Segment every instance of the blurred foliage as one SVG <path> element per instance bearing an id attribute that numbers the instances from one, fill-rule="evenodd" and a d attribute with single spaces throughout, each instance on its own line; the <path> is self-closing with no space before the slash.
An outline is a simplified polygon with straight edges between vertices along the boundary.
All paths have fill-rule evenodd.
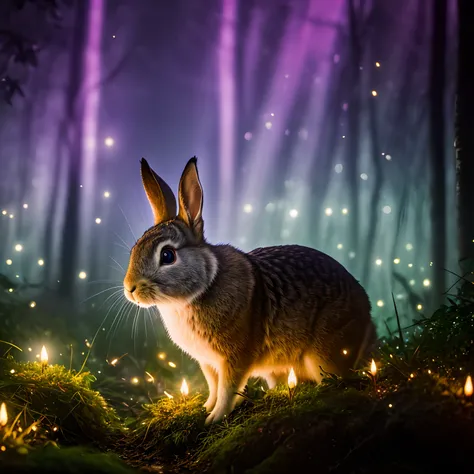
<path id="1" fill-rule="evenodd" d="M 0 9 L 0 15 L 4 21 L 0 21 L 0 92 L 3 96 L 3 100 L 9 104 L 17 94 L 24 96 L 18 72 L 13 71 L 17 65 L 25 69 L 38 67 L 38 57 L 44 45 L 40 44 L 37 38 L 31 37 L 33 29 L 24 27 L 19 31 L 13 25 L 17 16 L 23 15 L 35 24 L 35 34 L 39 36 L 40 26 L 52 29 L 57 28 L 63 18 L 61 12 L 64 7 L 69 7 L 73 4 L 73 0 L 3 0 Z"/>

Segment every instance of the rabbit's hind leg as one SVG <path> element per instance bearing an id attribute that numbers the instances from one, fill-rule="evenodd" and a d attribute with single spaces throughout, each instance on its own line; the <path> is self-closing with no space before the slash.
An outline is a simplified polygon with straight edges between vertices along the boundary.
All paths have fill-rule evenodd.
<path id="1" fill-rule="evenodd" d="M 207 400 L 204 405 L 207 412 L 211 412 L 214 407 L 216 403 L 217 398 L 217 394 L 218 378 L 216 370 L 210 364 L 201 363 L 200 366 L 209 388 L 209 396 Z"/>
<path id="2" fill-rule="evenodd" d="M 307 378 L 316 382 L 316 383 L 320 383 L 323 377 L 322 371 L 327 372 L 335 373 L 335 368 L 334 364 L 329 363 L 320 357 L 318 353 L 315 351 L 306 353 L 303 357 L 303 366 L 306 373 L 305 374 Z"/>

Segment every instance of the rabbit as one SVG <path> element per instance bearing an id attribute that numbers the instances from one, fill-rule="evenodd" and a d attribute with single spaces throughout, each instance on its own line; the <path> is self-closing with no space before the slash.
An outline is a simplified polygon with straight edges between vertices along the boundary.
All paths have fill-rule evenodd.
<path id="1" fill-rule="evenodd" d="M 141 307 L 156 306 L 169 336 L 179 347 L 198 362 L 209 387 L 209 396 L 204 406 L 208 413 L 206 425 L 223 420 L 236 406 L 238 392 L 244 389 L 249 377 L 263 377 L 272 389 L 279 378 L 293 368 L 299 379 L 320 382 L 324 371 L 344 376 L 374 349 L 377 334 L 371 316 L 371 306 L 365 290 L 345 268 L 330 256 L 314 249 L 297 245 L 287 245 L 259 248 L 246 253 L 230 245 L 213 245 L 204 240 L 203 191 L 197 170 L 197 158 L 193 157 L 186 164 L 179 183 L 177 212 L 175 196 L 167 183 L 153 171 L 145 159 L 141 159 L 141 173 L 143 185 L 154 215 L 154 226 L 147 230 L 132 248 L 124 283 L 124 292 L 127 299 Z"/>

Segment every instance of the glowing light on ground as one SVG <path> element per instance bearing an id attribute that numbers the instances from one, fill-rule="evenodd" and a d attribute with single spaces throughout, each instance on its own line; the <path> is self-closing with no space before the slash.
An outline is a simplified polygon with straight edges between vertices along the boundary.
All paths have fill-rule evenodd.
<path id="1" fill-rule="evenodd" d="M 16 244 L 14 248 L 15 248 L 15 251 L 20 252 L 23 250 L 23 245 L 21 244 Z"/>
<path id="2" fill-rule="evenodd" d="M 339 174 L 342 173 L 343 169 L 343 165 L 341 164 L 336 164 L 334 170 L 335 168 L 335 172 Z"/>
<path id="3" fill-rule="evenodd" d="M 183 397 L 187 397 L 189 393 L 189 388 L 187 383 L 185 379 L 183 377 L 183 379 L 180 390 Z"/>
<path id="4" fill-rule="evenodd" d="M 383 262 L 381 262 L 383 261 L 379 258 L 375 260 L 375 263 L 377 266 L 381 266 Z"/>
<path id="5" fill-rule="evenodd" d="M 341 211 L 343 215 L 347 215 L 348 213 L 349 212 L 347 208 L 343 208 Z"/>
<path id="6" fill-rule="evenodd" d="M 298 216 L 298 211 L 295 209 L 291 209 L 289 212 L 290 217 L 295 218 Z"/>
<path id="7" fill-rule="evenodd" d="M 44 261 L 43 259 L 39 259 L 37 263 L 38 263 L 39 266 L 43 266 L 44 265 Z"/>
<path id="8" fill-rule="evenodd" d="M 405 247 L 407 251 L 411 251 L 413 249 L 413 245 L 411 243 L 407 243 Z"/>
<path id="9" fill-rule="evenodd" d="M 48 353 L 45 346 L 43 344 L 40 354 L 40 360 L 42 364 L 47 364 L 48 362 Z"/>
<path id="10" fill-rule="evenodd" d="M 393 263 L 397 265 L 400 264 L 400 258 L 395 258 L 393 261 Z"/>
<path id="11" fill-rule="evenodd" d="M 465 396 L 469 397 L 472 396 L 474 390 L 473 388 L 473 384 L 472 379 L 470 375 L 468 375 L 464 386 L 464 392 Z"/>
<path id="12" fill-rule="evenodd" d="M 424 287 L 428 287 L 432 284 L 431 283 L 429 279 L 424 279 L 423 281 L 423 285 Z"/>
<path id="13" fill-rule="evenodd" d="M 372 359 L 371 364 L 370 371 L 373 377 L 374 375 L 374 378 L 377 372 L 377 367 L 375 362 L 374 359 Z"/>
<path id="14" fill-rule="evenodd" d="M 131 383 L 135 385 L 136 385 L 140 382 L 139 381 L 138 377 L 134 377 L 131 379 Z"/>
<path id="15" fill-rule="evenodd" d="M 410 286 L 414 286 L 415 284 L 415 280 L 413 279 L 412 278 L 409 282 Z"/>
<path id="16" fill-rule="evenodd" d="M 418 304 L 416 308 L 417 308 L 418 311 L 421 311 L 423 308 L 424 307 L 420 304 Z"/>
<path id="17" fill-rule="evenodd" d="M 372 90 L 371 93 L 373 97 L 376 97 L 378 94 L 376 90 Z"/>
<path id="18" fill-rule="evenodd" d="M 360 173 L 360 178 L 363 180 L 368 180 L 368 175 L 366 173 L 362 173 L 361 175 Z"/>
<path id="19" fill-rule="evenodd" d="M 82 279 L 86 279 L 87 277 L 87 275 L 85 271 L 81 271 L 78 275 L 79 278 Z"/>
<path id="20" fill-rule="evenodd" d="M 36 303 L 35 301 L 31 301 L 29 305 L 31 307 L 29 308 L 34 308 L 36 307 Z"/>
<path id="21" fill-rule="evenodd" d="M 289 389 L 293 389 L 296 387 L 297 383 L 297 378 L 295 372 L 293 368 L 291 368 L 289 373 L 288 380 L 288 385 Z"/>
<path id="22" fill-rule="evenodd" d="M 169 363 L 168 361 L 168 365 L 173 368 L 176 368 L 177 367 L 175 363 L 170 361 Z"/>
<path id="23" fill-rule="evenodd" d="M 246 213 L 250 213 L 252 212 L 253 208 L 251 204 L 245 204 L 243 208 L 243 211 Z"/>
<path id="24" fill-rule="evenodd" d="M 2 402 L 1 406 L 0 404 L 0 426 L 4 427 L 7 424 L 8 420 L 8 416 L 5 402 Z"/>
<path id="25" fill-rule="evenodd" d="M 272 128 L 272 122 L 268 121 L 265 124 L 266 129 L 269 130 Z"/>
<path id="26" fill-rule="evenodd" d="M 384 206 L 382 210 L 385 214 L 390 214 L 392 210 L 390 206 L 386 205 L 388 206 Z"/>
<path id="27" fill-rule="evenodd" d="M 101 218 L 96 218 L 95 221 L 96 224 L 100 224 L 101 222 Z"/>
<path id="28" fill-rule="evenodd" d="M 385 157 L 387 161 L 391 161 L 392 159 L 391 155 L 387 154 L 386 156 L 385 154 Z"/>
<path id="29" fill-rule="evenodd" d="M 325 211 L 326 216 L 330 216 L 334 213 L 333 212 L 332 208 L 326 208 Z"/>
<path id="30" fill-rule="evenodd" d="M 27 203 L 24 203 L 23 206 L 24 209 L 28 209 L 28 207 L 29 207 Z"/>
<path id="31" fill-rule="evenodd" d="M 381 65 L 380 62 L 375 62 L 375 65 L 378 69 Z"/>
<path id="32" fill-rule="evenodd" d="M 10 266 L 11 264 L 12 266 L 13 261 L 11 259 L 7 259 L 6 262 L 6 264 Z"/>
<path id="33" fill-rule="evenodd" d="M 103 194 L 104 198 L 108 198 L 110 197 L 110 193 L 109 191 L 105 191 Z"/>
<path id="34" fill-rule="evenodd" d="M 343 249 L 343 245 L 344 244 L 341 243 L 337 244 L 337 249 Z"/>
<path id="35" fill-rule="evenodd" d="M 382 300 L 378 300 L 376 304 L 377 304 L 378 307 L 383 307 L 384 305 L 384 301 Z"/>

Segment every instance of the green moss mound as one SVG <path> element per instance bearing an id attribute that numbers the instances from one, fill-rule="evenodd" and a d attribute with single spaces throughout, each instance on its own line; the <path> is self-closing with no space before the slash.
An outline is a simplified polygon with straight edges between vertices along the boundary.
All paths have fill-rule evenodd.
<path id="1" fill-rule="evenodd" d="M 78 373 L 68 370 L 63 366 L 55 365 L 46 367 L 42 370 L 40 363 L 33 362 L 27 363 L 18 363 L 11 359 L 0 359 L 0 402 L 6 402 L 10 410 L 16 414 L 22 412 L 21 421 L 23 426 L 27 426 L 34 421 L 38 421 L 43 433 L 50 439 L 58 440 L 63 444 L 93 444 L 104 447 L 111 445 L 124 432 L 119 419 L 115 412 L 106 402 L 100 393 L 91 388 L 91 384 L 95 381 L 95 377 L 87 372 Z"/>
<path id="2" fill-rule="evenodd" d="M 0 453 L 0 464 L 2 467 L 2 471 L 18 474 L 62 474 L 66 473 L 73 474 L 130 474 L 136 471 L 126 465 L 115 455 L 102 453 L 78 447 L 73 447 L 61 449 L 50 447 L 45 448 L 32 451 L 26 454 L 19 454 L 8 451 L 4 453 Z"/>

